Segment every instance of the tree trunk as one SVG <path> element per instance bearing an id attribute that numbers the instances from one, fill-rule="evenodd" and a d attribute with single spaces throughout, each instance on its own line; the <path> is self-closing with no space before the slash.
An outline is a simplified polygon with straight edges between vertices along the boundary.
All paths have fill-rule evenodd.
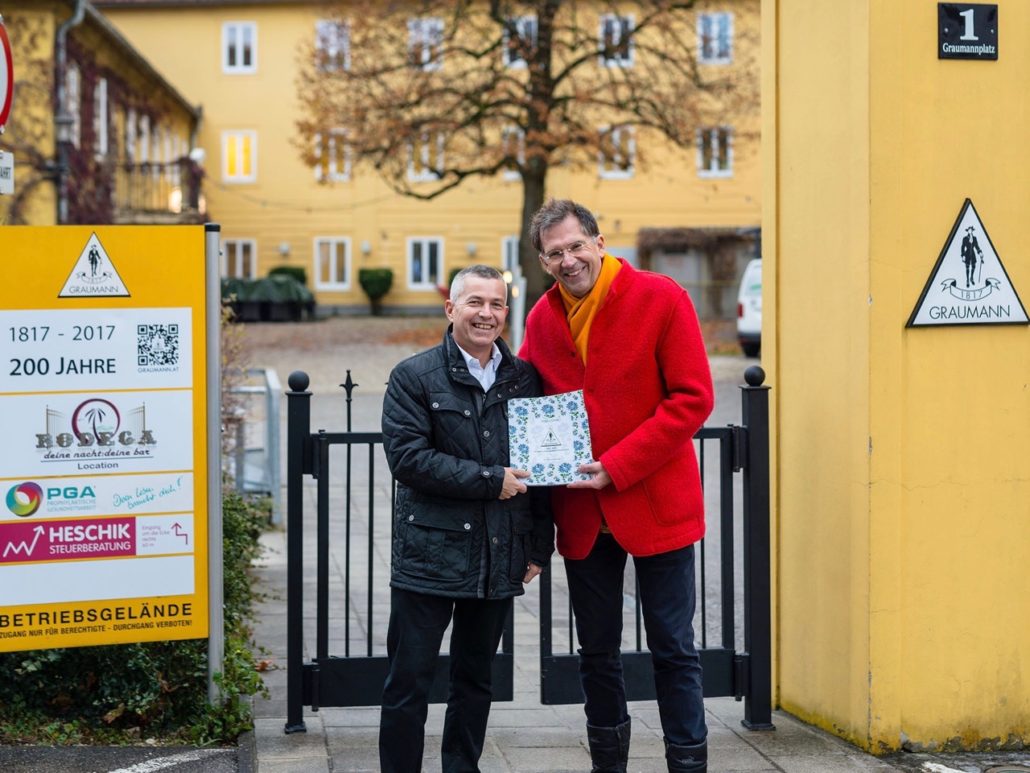
<path id="1" fill-rule="evenodd" d="M 547 166 L 539 165 L 543 167 L 539 172 L 527 170 L 523 177 L 523 204 L 520 236 L 519 263 L 526 282 L 526 299 L 525 308 L 527 313 L 550 285 L 538 258 L 538 252 L 532 244 L 529 233 L 531 219 L 544 202 Z"/>

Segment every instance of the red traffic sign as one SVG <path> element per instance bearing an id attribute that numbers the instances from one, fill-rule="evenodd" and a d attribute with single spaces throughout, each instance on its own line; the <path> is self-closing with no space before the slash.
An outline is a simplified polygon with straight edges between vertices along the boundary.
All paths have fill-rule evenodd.
<path id="1" fill-rule="evenodd" d="M 0 18 L 0 131 L 4 127 L 10 114 L 13 97 L 13 65 L 11 44 L 1 17 Z"/>

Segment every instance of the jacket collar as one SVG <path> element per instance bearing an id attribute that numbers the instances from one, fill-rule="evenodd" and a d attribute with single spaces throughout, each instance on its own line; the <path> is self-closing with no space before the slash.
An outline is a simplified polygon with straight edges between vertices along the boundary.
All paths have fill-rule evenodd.
<path id="1" fill-rule="evenodd" d="M 479 384 L 469 373 L 466 362 L 457 344 L 453 339 L 453 324 L 450 324 L 444 334 L 442 344 L 445 358 L 449 372 L 463 375 L 462 382 L 466 378 L 470 379 L 472 383 Z M 501 354 L 501 360 L 497 369 L 497 382 L 502 381 L 512 376 L 511 370 L 514 366 L 514 358 L 509 348 L 500 336 L 495 342 Z"/>

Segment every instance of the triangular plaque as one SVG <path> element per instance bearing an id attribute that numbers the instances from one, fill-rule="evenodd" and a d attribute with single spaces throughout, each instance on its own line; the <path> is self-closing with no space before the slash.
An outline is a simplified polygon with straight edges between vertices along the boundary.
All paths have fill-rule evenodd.
<path id="1" fill-rule="evenodd" d="M 58 297 L 129 297 L 130 295 L 117 270 L 94 232 L 87 242 L 75 264 Z"/>

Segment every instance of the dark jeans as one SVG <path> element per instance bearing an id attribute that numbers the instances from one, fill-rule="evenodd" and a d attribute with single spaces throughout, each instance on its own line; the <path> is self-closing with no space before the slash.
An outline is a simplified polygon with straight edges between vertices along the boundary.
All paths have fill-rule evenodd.
<path id="1" fill-rule="evenodd" d="M 702 674 L 699 654 L 694 646 L 692 623 L 695 607 L 694 551 L 692 546 L 649 557 L 634 557 L 648 647 L 651 652 L 660 718 L 666 739 L 673 745 L 692 745 L 704 741 L 707 735 L 702 694 Z M 588 557 L 581 560 L 564 560 L 580 648 L 580 676 L 586 700 L 585 709 L 588 724 L 598 727 L 615 727 L 628 719 L 620 649 L 623 624 L 623 578 L 627 555 L 610 534 L 601 533 Z"/>
<path id="2" fill-rule="evenodd" d="M 450 685 L 442 741 L 442 768 L 445 773 L 476 772 L 482 751 L 492 696 L 491 668 L 513 600 L 454 599 L 392 589 L 387 645 L 390 669 L 383 691 L 379 741 L 381 770 L 385 773 L 416 773 L 421 770 L 424 745 L 424 729 L 428 708 L 427 696 L 431 686 L 444 631 L 454 616 L 450 645 Z"/>

